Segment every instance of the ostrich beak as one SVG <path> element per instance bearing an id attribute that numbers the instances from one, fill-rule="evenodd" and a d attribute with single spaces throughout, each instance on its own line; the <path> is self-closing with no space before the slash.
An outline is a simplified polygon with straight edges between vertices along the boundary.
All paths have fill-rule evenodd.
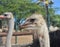
<path id="1" fill-rule="evenodd" d="M 0 19 L 3 19 L 8 18 L 6 16 L 2 15 L 0 15 Z"/>
<path id="2" fill-rule="evenodd" d="M 28 22 L 27 24 L 19 25 L 21 29 L 28 27 L 26 26 L 29 25 Z"/>
<path id="3" fill-rule="evenodd" d="M 0 19 L 5 19 L 6 17 L 7 16 L 1 15 L 0 14 Z"/>
<path id="4" fill-rule="evenodd" d="M 35 24 L 28 22 L 30 23 L 26 23 L 22 25 L 20 25 L 21 30 L 22 29 L 27 28 L 31 28 L 35 26 L 37 24 L 33 23 Z"/>

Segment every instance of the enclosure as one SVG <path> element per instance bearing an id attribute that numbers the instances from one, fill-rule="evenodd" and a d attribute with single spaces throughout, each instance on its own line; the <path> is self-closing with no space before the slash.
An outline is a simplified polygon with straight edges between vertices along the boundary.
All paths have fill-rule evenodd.
<path id="1" fill-rule="evenodd" d="M 0 16 L 3 16 L 1 17 L 0 18 L 0 47 L 6 47 L 6 43 L 10 42 L 12 46 L 13 47 L 40 47 L 38 46 L 45 47 L 60 47 L 59 42 L 60 44 L 60 37 L 59 39 L 60 34 L 59 36 L 60 32 L 60 13 L 59 0 L 58 1 L 54 0 L 0 0 Z M 11 12 L 12 14 L 12 16 L 8 14 L 6 16 L 5 12 Z M 8 35 L 9 31 L 11 34 L 11 35 L 12 36 L 8 37 L 9 33 Z M 11 38 L 8 40 L 12 40 L 7 42 L 6 40 L 8 39 L 6 38 Z M 33 16 L 33 15 L 37 15 L 38 16 Z M 42 17 L 39 17 L 40 14 Z M 27 27 L 28 30 L 26 30 Z M 46 38 L 47 35 L 47 40 Z M 50 39 L 50 43 L 49 41 Z M 7 47 L 9 47 L 8 45 Z M 7 16 L 8 15 L 10 16 Z M 11 31 L 13 32 L 10 32 Z"/>

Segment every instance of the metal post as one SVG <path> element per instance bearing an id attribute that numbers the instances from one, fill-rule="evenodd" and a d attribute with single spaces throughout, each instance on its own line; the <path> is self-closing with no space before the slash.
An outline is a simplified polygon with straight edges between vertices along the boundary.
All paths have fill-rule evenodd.
<path id="1" fill-rule="evenodd" d="M 15 13 L 15 29 L 17 33 L 17 18 Z M 17 36 L 15 36 L 15 44 L 17 44 Z"/>
<path id="2" fill-rule="evenodd" d="M 17 36 L 15 36 L 15 44 L 17 44 Z M 16 26 L 16 33 L 17 31 L 17 24 Z"/>
<path id="3" fill-rule="evenodd" d="M 0 45 L 4 44 L 3 43 L 2 37 L 0 37 Z M 2 29 L 2 20 L 0 20 L 0 29 Z"/>
<path id="4" fill-rule="evenodd" d="M 2 20 L 0 20 L 0 29 L 2 29 Z"/>
<path id="5" fill-rule="evenodd" d="M 47 22 L 48 29 L 49 31 L 50 23 L 50 17 L 48 9 L 48 5 L 46 3 L 46 10 Z"/>
<path id="6" fill-rule="evenodd" d="M 48 28 L 49 31 L 50 23 L 50 17 L 48 9 L 49 1 L 50 0 L 41 0 L 39 1 L 44 2 L 46 9 L 46 13 L 47 21 L 46 19 Z"/>

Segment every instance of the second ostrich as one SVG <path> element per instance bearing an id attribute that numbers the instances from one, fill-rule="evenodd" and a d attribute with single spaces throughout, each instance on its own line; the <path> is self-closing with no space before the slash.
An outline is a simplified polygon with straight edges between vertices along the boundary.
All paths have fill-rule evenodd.
<path id="1" fill-rule="evenodd" d="M 13 32 L 14 26 L 14 21 L 13 14 L 10 12 L 5 12 L 4 14 L 0 16 L 1 19 L 5 19 L 8 20 L 8 32 L 6 40 L 6 46 L 4 47 L 11 47 L 11 40 Z"/>

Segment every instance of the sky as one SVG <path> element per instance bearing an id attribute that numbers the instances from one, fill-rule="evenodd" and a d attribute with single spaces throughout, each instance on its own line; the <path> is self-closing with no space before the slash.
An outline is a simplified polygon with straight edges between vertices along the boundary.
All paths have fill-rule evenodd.
<path id="1" fill-rule="evenodd" d="M 60 4 L 60 0 L 51 0 L 54 2 L 53 7 L 54 8 L 60 8 Z M 60 16 L 60 9 L 59 10 L 55 9 L 58 11 L 55 11 L 55 14 L 59 14 Z M 34 0 L 35 3 L 37 0 Z"/>
<path id="2" fill-rule="evenodd" d="M 53 3 L 54 1 L 53 7 L 57 7 L 60 8 L 60 0 L 53 0 Z M 60 14 L 60 9 L 54 13 L 59 14 Z"/>

